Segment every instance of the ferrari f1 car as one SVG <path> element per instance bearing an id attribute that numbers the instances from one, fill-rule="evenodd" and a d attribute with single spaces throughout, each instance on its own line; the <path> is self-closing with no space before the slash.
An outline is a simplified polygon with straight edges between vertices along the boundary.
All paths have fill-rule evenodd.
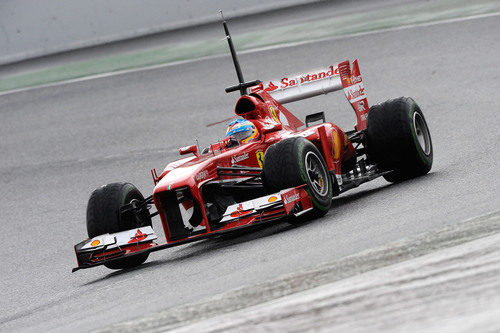
<path id="1" fill-rule="evenodd" d="M 299 223 L 307 218 L 323 216 L 330 209 L 333 197 L 381 176 L 390 182 L 399 182 L 428 173 L 434 160 L 430 133 L 421 109 L 413 99 L 404 97 L 394 99 L 369 107 L 357 60 L 352 63 L 345 61 L 324 69 L 268 82 L 244 80 L 225 20 L 223 25 L 239 81 L 237 85 L 226 88 L 226 92 L 240 91 L 241 96 L 235 104 L 235 115 L 250 121 L 261 135 L 258 139 L 244 144 L 232 137 L 217 142 L 199 153 L 196 145 L 180 148 L 179 155 L 190 155 L 167 165 L 159 175 L 155 170 L 151 171 L 155 187 L 152 194 L 145 198 L 131 183 L 113 183 L 100 187 L 91 194 L 87 209 L 87 227 L 89 239 L 75 245 L 78 266 L 72 271 L 103 265 L 112 269 L 130 268 L 144 263 L 151 252 L 200 240 L 256 225 L 286 220 L 291 223 Z M 334 124 L 326 121 L 323 112 L 307 115 L 304 123 L 293 115 L 283 104 L 331 92 L 343 90 L 356 115 L 354 130 L 344 131 Z M 159 214 L 167 243 L 160 244 L 152 227 L 152 218 Z M 156 211 L 150 212 L 154 204 Z"/>

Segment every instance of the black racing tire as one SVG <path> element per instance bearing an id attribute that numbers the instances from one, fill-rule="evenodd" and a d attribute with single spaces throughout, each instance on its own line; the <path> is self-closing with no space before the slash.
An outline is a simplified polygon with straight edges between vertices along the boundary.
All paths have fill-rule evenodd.
<path id="1" fill-rule="evenodd" d="M 101 187 L 95 190 L 90 196 L 87 207 L 87 219 L 86 219 L 88 235 L 91 238 L 108 233 L 114 233 L 144 226 L 145 225 L 138 226 L 134 216 L 120 217 L 120 207 L 134 200 L 144 201 L 144 198 L 140 191 L 132 184 L 120 182 L 122 183 L 112 183 Z M 149 253 L 139 254 L 126 258 L 117 260 L 103 264 L 110 269 L 125 269 L 134 267 L 139 265 L 147 260 Z M 151 217 L 145 223 L 151 226 Z"/>
<path id="2" fill-rule="evenodd" d="M 300 185 L 307 184 L 306 190 L 312 199 L 313 209 L 310 214 L 304 214 L 308 217 L 320 217 L 325 215 L 331 207 L 333 192 L 332 180 L 323 157 L 314 144 L 308 140 L 302 137 L 293 137 L 285 139 L 270 146 L 265 153 L 263 163 L 263 171 L 265 183 L 268 192 L 275 192 Z M 295 219 L 291 218 L 290 223 L 302 221 L 303 219 Z"/>
<path id="3" fill-rule="evenodd" d="M 421 109 L 413 99 L 408 97 L 400 97 L 371 107 L 368 114 L 367 125 L 367 144 L 368 156 L 384 171 L 393 171 L 383 176 L 388 182 L 399 182 L 426 174 L 430 171 L 433 161 L 433 150 L 430 132 Z"/>

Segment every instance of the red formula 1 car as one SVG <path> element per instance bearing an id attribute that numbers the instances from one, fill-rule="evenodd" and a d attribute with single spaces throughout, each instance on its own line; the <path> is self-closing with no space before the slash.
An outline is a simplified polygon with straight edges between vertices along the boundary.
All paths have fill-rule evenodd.
<path id="1" fill-rule="evenodd" d="M 329 210 L 334 196 L 381 176 L 392 183 L 426 174 L 432 166 L 433 152 L 430 134 L 422 112 L 412 98 L 399 98 L 369 107 L 357 61 L 346 61 L 319 71 L 264 83 L 258 81 L 244 82 L 226 23 L 223 23 L 239 81 L 238 85 L 226 89 L 226 93 L 240 90 L 241 96 L 234 107 L 236 115 L 251 122 L 260 133 L 257 139 L 244 144 L 230 136 L 199 153 L 196 145 L 179 149 L 180 154 L 190 156 L 168 164 L 160 175 L 152 171 L 155 187 L 152 195 L 146 198 L 130 183 L 115 183 L 106 185 L 94 191 L 89 199 L 87 211 L 87 230 L 90 238 L 74 246 L 79 266 L 72 271 L 102 265 L 114 269 L 128 268 L 142 264 L 151 252 L 203 239 L 258 224 L 282 220 L 297 223 L 312 216 L 322 216 Z M 326 122 L 323 112 L 307 115 L 305 129 L 300 129 L 304 124 L 282 105 L 286 103 L 331 92 L 342 89 L 356 114 L 357 120 L 353 130 L 344 132 L 334 124 Z M 156 215 L 160 216 L 167 243 L 159 244 L 150 219 Z M 158 212 L 149 213 L 153 203 Z"/>

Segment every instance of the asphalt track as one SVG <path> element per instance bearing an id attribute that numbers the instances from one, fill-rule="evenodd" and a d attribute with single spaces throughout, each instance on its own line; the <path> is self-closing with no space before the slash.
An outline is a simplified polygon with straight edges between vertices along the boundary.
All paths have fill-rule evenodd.
<path id="1" fill-rule="evenodd" d="M 236 82 L 229 56 L 168 67 L 6 95 L 0 98 L 0 177 L 1 181 L 0 224 L 2 267 L 0 331 L 90 330 L 159 310 L 190 302 L 234 288 L 265 281 L 276 276 L 330 261 L 415 234 L 431 230 L 495 210 L 500 206 L 498 172 L 499 121 L 495 110 L 500 69 L 498 65 L 500 20 L 496 17 L 481 19 L 394 31 L 245 54 L 240 58 L 246 79 L 279 77 L 283 73 L 295 73 L 346 59 L 358 58 L 370 102 L 374 103 L 403 95 L 415 97 L 426 115 L 434 145 L 434 167 L 428 176 L 393 186 L 380 179 L 338 198 L 327 216 L 298 227 L 279 224 L 234 239 L 205 241 L 153 254 L 145 265 L 132 271 L 112 272 L 102 267 L 70 274 L 75 262 L 72 245 L 85 237 L 85 216 L 86 202 L 91 191 L 104 183 L 126 180 L 135 184 L 147 194 L 153 188 L 148 168 L 162 168 L 166 162 L 177 157 L 177 147 L 191 144 L 196 136 L 203 146 L 223 136 L 224 124 L 208 129 L 203 125 L 230 116 L 236 95 L 225 95 L 223 88 Z M 301 119 L 309 112 L 325 111 L 328 119 L 349 130 L 354 116 L 343 95 L 339 93 L 288 105 Z"/>
<path id="2" fill-rule="evenodd" d="M 453 247 L 444 249 L 380 269 L 374 270 L 335 282 L 226 314 L 181 327 L 172 331 L 176 333 L 203 332 L 289 332 L 426 332 L 499 332 L 498 316 L 500 312 L 500 278 L 500 233 L 497 234 Z"/>

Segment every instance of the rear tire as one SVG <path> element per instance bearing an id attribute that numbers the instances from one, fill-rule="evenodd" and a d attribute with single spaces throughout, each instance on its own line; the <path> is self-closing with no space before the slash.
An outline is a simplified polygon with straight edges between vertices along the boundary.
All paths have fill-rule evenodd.
<path id="1" fill-rule="evenodd" d="M 312 199 L 313 207 L 312 214 L 306 215 L 317 217 L 323 216 L 327 213 L 331 206 L 333 194 L 331 176 L 330 176 L 325 162 L 321 154 L 314 144 L 308 140 L 302 137 L 291 137 L 283 140 L 270 146 L 265 153 L 263 164 L 263 170 L 266 188 L 269 192 L 273 192 L 305 184 L 307 184 L 306 190 Z M 291 223 L 302 221 L 304 219 L 292 219 Z"/>
<path id="2" fill-rule="evenodd" d="M 91 238 L 108 233 L 113 233 L 128 230 L 147 225 L 151 225 L 151 217 L 146 218 L 144 225 L 139 225 L 134 217 L 129 215 L 125 217 L 120 216 L 120 207 L 129 203 L 133 200 L 143 201 L 144 198 L 140 191 L 133 185 L 129 183 L 112 183 L 103 186 L 95 190 L 91 195 L 88 202 L 87 211 L 87 226 L 88 236 Z M 126 258 L 103 264 L 110 269 L 124 269 L 138 266 L 147 260 L 149 253 L 139 254 Z"/>
<path id="3" fill-rule="evenodd" d="M 423 114 L 416 102 L 412 98 L 400 97 L 371 107 L 368 114 L 367 127 L 367 147 L 369 157 L 378 165 L 381 170 L 391 170 L 393 171 L 383 176 L 388 182 L 398 182 L 426 174 L 430 171 L 433 161 L 433 148 L 429 130 Z"/>

